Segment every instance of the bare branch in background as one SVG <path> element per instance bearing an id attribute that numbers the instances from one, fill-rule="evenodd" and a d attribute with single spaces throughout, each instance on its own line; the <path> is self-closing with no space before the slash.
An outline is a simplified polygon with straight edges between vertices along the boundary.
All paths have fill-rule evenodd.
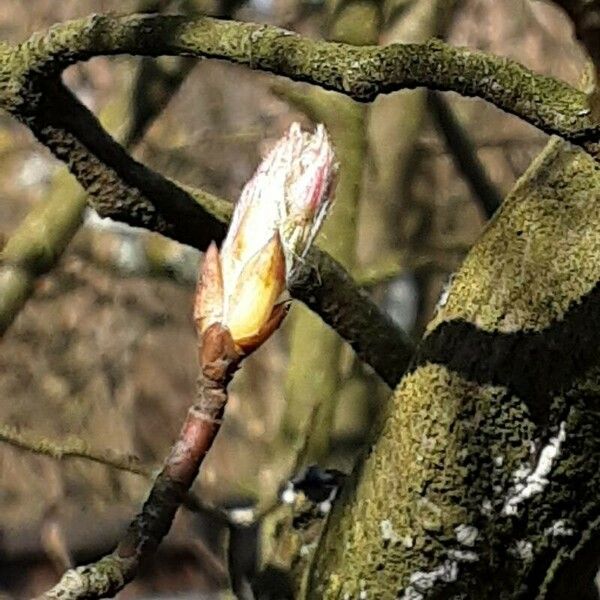
<path id="1" fill-rule="evenodd" d="M 61 174 L 53 184 L 49 197 L 39 206 L 35 206 L 7 242 L 0 256 L 0 336 L 9 327 L 34 290 L 36 279 L 53 268 L 82 223 L 87 200 L 79 187 Z M 169 66 L 149 59 L 142 60 L 135 85 L 131 120 L 122 145 L 130 149 L 140 141 L 149 126 L 160 114 L 177 92 L 195 64 L 192 59 L 178 58 Z M 159 12 L 166 7 L 153 0 L 142 4 L 144 11 Z M 233 11 L 238 3 L 223 2 L 220 13 L 223 17 L 229 14 L 228 4 Z M 149 93 L 148 86 L 152 87 L 153 93 Z"/>
<path id="2" fill-rule="evenodd" d="M 0 254 L 0 336 L 6 331 L 33 292 L 36 279 L 52 269 L 81 224 L 86 203 L 85 196 L 73 178 L 67 172 L 58 176 L 48 196 L 42 203 L 35 205 L 27 216 L 12 234 Z"/>
<path id="3" fill-rule="evenodd" d="M 91 448 L 86 441 L 72 436 L 62 441 L 56 441 L 5 425 L 0 425 L 0 441 L 8 444 L 19 449 L 61 460 L 74 458 L 87 460 L 123 471 L 148 478 L 152 476 L 153 469 L 141 463 L 135 456 L 127 455 L 120 455 L 110 450 L 102 451 Z"/>
<path id="4" fill-rule="evenodd" d="M 477 156 L 477 152 L 470 138 L 454 114 L 446 99 L 436 92 L 429 92 L 428 99 L 430 108 L 456 165 L 460 169 L 473 193 L 477 197 L 486 217 L 490 218 L 502 202 L 502 198 L 497 189 L 489 178 L 484 167 Z"/>

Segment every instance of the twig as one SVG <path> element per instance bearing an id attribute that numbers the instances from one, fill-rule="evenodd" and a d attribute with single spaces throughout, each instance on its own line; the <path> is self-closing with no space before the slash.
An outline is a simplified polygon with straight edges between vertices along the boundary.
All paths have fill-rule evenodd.
<path id="1" fill-rule="evenodd" d="M 200 467 L 220 428 L 224 409 L 227 399 L 227 385 L 240 360 L 233 347 L 229 333 L 216 324 L 209 331 L 215 343 L 204 343 L 201 355 L 202 373 L 199 383 L 198 402 L 189 409 L 180 433 L 161 471 L 156 478 L 148 498 L 141 511 L 131 523 L 127 532 L 113 552 L 94 563 L 68 570 L 54 587 L 41 596 L 40 600 L 60 599 L 65 600 L 100 598 L 114 595 L 136 576 L 141 561 L 153 553 L 169 530 L 175 515 L 197 475 Z"/>
<path id="2" fill-rule="evenodd" d="M 66 459 L 83 459 L 98 463 L 112 468 L 148 478 L 152 477 L 154 469 L 141 463 L 135 456 L 118 454 L 111 451 L 101 451 L 91 448 L 84 440 L 71 436 L 65 440 L 59 442 L 40 436 L 24 432 L 7 425 L 0 425 L 0 441 L 23 450 L 61 460 Z"/>
<path id="3" fill-rule="evenodd" d="M 135 576 L 141 561 L 155 550 L 169 530 L 176 512 L 194 481 L 204 459 L 220 429 L 227 399 L 227 386 L 243 358 L 258 348 L 280 325 L 287 312 L 287 303 L 276 302 L 295 270 L 298 258 L 287 265 L 285 251 L 291 249 L 296 257 L 304 255 L 319 227 L 331 200 L 330 192 L 336 168 L 334 153 L 324 128 L 318 128 L 315 134 L 303 133 L 296 122 L 263 162 L 257 173 L 246 185 L 233 217 L 233 223 L 220 251 L 214 243 L 207 250 L 197 289 L 193 315 L 199 338 L 199 361 L 201 369 L 197 402 L 189 409 L 181 431 L 142 509 L 115 550 L 95 563 L 69 570 L 55 587 L 42 598 L 99 598 L 114 594 Z M 268 196 L 274 181 L 285 181 L 284 195 L 274 198 Z M 311 161 L 309 178 L 305 177 L 299 166 Z M 249 244 L 250 239 L 260 245 L 258 250 Z M 283 210 L 289 210 L 285 219 L 280 219 Z"/>
<path id="4" fill-rule="evenodd" d="M 79 459 L 91 461 L 112 468 L 148 479 L 152 479 L 158 471 L 158 466 L 146 465 L 140 462 L 135 456 L 119 454 L 112 451 L 103 451 L 91 448 L 85 440 L 70 435 L 66 440 L 58 441 L 23 431 L 7 425 L 0 425 L 0 441 L 22 450 L 60 460 L 69 459 Z M 224 523 L 237 524 L 235 520 L 231 519 L 228 512 L 215 506 L 204 503 L 194 493 L 190 492 L 184 497 L 184 505 L 189 511 L 208 515 Z"/>
<path id="5" fill-rule="evenodd" d="M 503 201 L 496 187 L 488 177 L 486 172 L 478 157 L 477 152 L 463 127 L 456 118 L 446 100 L 439 93 L 432 92 L 428 93 L 428 103 L 441 132 L 457 166 L 463 174 L 474 195 L 478 198 L 486 217 L 490 218 Z"/>

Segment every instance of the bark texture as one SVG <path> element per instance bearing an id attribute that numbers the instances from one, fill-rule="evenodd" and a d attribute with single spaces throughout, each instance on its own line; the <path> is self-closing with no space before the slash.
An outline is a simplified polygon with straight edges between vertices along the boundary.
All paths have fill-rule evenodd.
<path id="1" fill-rule="evenodd" d="M 596 491 L 600 482 L 600 442 L 595 432 L 600 425 L 600 354 L 595 340 L 600 332 L 598 312 L 600 269 L 600 168 L 586 153 L 555 139 L 522 177 L 460 269 L 429 326 L 411 369 L 398 386 L 375 444 L 334 511 L 320 545 L 311 578 L 310 597 L 329 598 L 559 598 L 576 578 L 595 572 L 589 556 L 581 558 L 597 540 L 600 508 Z"/>

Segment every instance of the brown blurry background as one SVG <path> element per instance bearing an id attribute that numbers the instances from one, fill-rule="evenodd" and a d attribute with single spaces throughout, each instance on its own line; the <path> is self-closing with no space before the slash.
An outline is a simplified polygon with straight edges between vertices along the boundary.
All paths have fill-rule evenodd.
<path id="1" fill-rule="evenodd" d="M 54 271 L 39 280 L 34 295 L 4 337 L 0 350 L 0 424 L 60 441 L 76 435 L 94 449 L 137 456 L 143 464 L 160 464 L 194 395 L 196 342 L 190 317 L 199 253 L 148 233 L 89 217 Z M 440 102 L 420 89 L 380 98 L 368 109 L 354 274 L 372 289 L 377 300 L 416 337 L 429 318 L 442 287 L 486 222 L 481 200 L 457 168 L 434 113 Z M 337 395 L 325 449 L 296 459 L 310 425 L 313 398 L 306 397 L 306 409 L 290 411 L 286 401 L 290 377 L 305 376 L 317 382 L 332 375 L 313 368 L 304 374 L 297 357 L 289 361 L 290 341 L 305 317 L 296 306 L 280 333 L 246 363 L 235 382 L 222 431 L 202 471 L 198 489 L 207 501 L 228 506 L 265 499 L 274 493 L 297 463 L 318 462 L 348 470 L 386 389 L 342 347 L 334 380 Z M 143 500 L 148 480 L 84 460 L 43 458 L 5 444 L 0 446 L 0 595 L 22 597 L 41 591 L 55 580 L 69 561 L 89 560 L 109 549 Z M 180 75 L 181 87 L 166 92 L 172 98 L 139 142 L 130 144 L 136 158 L 180 182 L 201 187 L 234 201 L 264 152 L 294 119 L 309 127 L 312 121 L 271 90 L 276 78 L 220 62 L 160 59 L 161 73 Z M 450 42 L 515 58 L 531 68 L 577 84 L 584 62 L 567 17 L 550 3 L 519 0 L 463 0 L 446 23 L 435 23 L 426 0 L 393 2 L 380 36 L 383 42 L 410 41 L 444 33 Z M 0 39 L 16 42 L 53 23 L 93 12 L 154 10 L 229 13 L 240 19 L 273 23 L 314 36 L 322 35 L 323 5 L 315 0 L 265 0 L 241 3 L 62 0 L 0 0 Z M 157 560 L 119 597 L 130 598 L 196 591 L 215 592 L 226 586 L 222 528 L 208 518 L 183 511 Z M 149 60 L 123 57 L 96 59 L 68 70 L 65 80 L 117 139 L 131 142 L 131 131 L 141 132 L 147 101 L 165 94 Z M 76 194 L 59 163 L 24 129 L 4 114 L 0 116 L 0 233 L 5 239 L 31 209 L 51 194 Z M 499 195 L 503 196 L 546 142 L 544 134 L 482 102 L 447 94 L 444 98 Z"/>

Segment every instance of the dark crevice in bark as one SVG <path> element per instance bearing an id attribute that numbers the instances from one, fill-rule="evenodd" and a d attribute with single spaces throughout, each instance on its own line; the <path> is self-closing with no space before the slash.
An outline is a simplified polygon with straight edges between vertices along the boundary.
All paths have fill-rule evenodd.
<path id="1" fill-rule="evenodd" d="M 417 352 L 412 369 L 427 363 L 441 364 L 470 380 L 482 384 L 503 385 L 519 397 L 527 400 L 530 411 L 536 421 L 545 422 L 549 408 L 549 396 L 568 389 L 576 378 L 582 375 L 600 359 L 600 348 L 597 342 L 600 331 L 600 284 L 597 284 L 588 294 L 573 303 L 562 319 L 541 331 L 519 331 L 508 333 L 496 331 L 484 331 L 471 322 L 456 320 L 444 322 L 424 338 Z"/>

